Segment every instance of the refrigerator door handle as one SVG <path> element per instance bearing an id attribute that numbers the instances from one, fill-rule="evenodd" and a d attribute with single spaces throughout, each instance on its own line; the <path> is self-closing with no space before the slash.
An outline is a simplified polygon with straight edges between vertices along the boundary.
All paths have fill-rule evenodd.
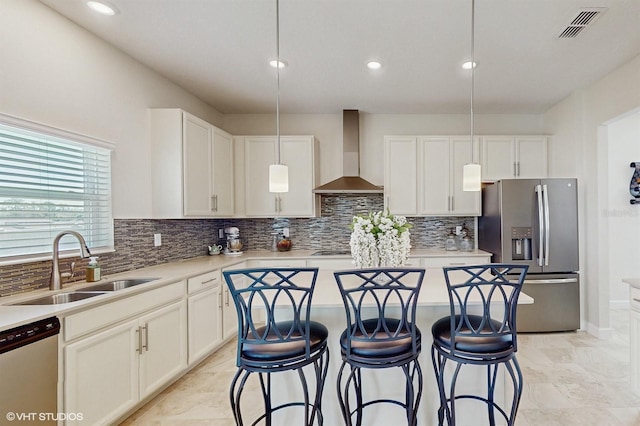
<path id="1" fill-rule="evenodd" d="M 578 278 L 563 278 L 561 279 L 539 279 L 529 280 L 525 279 L 523 283 L 524 284 L 531 284 L 535 285 L 540 284 L 560 284 L 573 283 L 578 282 Z"/>
<path id="2" fill-rule="evenodd" d="M 538 249 L 539 253 L 537 261 L 539 266 L 543 266 L 544 252 L 543 239 L 544 241 L 544 233 L 543 210 L 542 189 L 541 185 L 536 185 L 535 190 L 537 195 L 538 215 L 539 240 Z"/>
<path id="3" fill-rule="evenodd" d="M 545 256 L 545 261 L 544 265 L 547 266 L 549 265 L 549 250 L 550 226 L 550 222 L 549 220 L 550 216 L 549 211 L 548 188 L 546 184 L 542 186 L 543 190 L 544 210 L 544 216 L 545 240 L 545 248 L 544 252 Z"/>

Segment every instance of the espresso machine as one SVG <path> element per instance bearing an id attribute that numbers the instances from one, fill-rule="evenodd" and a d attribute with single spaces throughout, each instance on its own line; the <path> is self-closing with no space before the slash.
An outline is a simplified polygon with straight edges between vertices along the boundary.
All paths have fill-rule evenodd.
<path id="1" fill-rule="evenodd" d="M 239 229 L 236 227 L 224 227 L 224 232 L 226 239 L 226 246 L 224 252 L 225 255 L 238 255 L 243 254 L 241 250 L 243 245 L 240 239 L 239 234 Z"/>

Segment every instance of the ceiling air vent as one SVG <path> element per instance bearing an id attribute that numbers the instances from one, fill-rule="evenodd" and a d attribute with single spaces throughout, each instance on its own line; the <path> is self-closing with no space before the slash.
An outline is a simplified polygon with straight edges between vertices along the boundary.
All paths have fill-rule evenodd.
<path id="1" fill-rule="evenodd" d="M 562 30 L 558 36 L 559 39 L 575 38 L 588 26 L 594 23 L 596 19 L 608 9 L 601 6 L 601 8 L 583 8 L 578 10 L 570 20 L 569 24 Z"/>

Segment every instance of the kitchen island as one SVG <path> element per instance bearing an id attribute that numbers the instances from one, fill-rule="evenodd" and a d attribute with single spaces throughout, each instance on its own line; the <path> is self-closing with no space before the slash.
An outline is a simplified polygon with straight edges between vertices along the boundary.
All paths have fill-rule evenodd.
<path id="1" fill-rule="evenodd" d="M 336 342 L 345 324 L 344 308 L 332 273 L 333 269 L 351 269 L 350 255 L 314 256 L 310 249 L 282 253 L 263 251 L 247 252 L 238 256 L 206 256 L 154 266 L 104 277 L 99 283 L 80 282 L 66 285 L 58 291 L 43 290 L 2 298 L 0 309 L 0 331 L 52 316 L 60 318 L 62 325 L 59 341 L 58 380 L 58 412 L 83 412 L 85 421 L 72 424 L 116 423 L 125 418 L 235 336 L 237 330 L 234 308 L 220 274 L 225 269 L 251 267 L 318 266 L 321 272 L 313 302 L 313 315 L 330 329 L 331 362 L 323 398 L 326 412 L 325 424 L 340 424 L 335 384 L 341 354 Z M 409 260 L 411 267 L 425 267 L 426 273 L 419 302 L 418 323 L 423 333 L 421 363 L 423 371 L 425 391 L 421 404 L 419 424 L 434 424 L 437 396 L 430 358 L 430 327 L 435 320 L 449 313 L 448 300 L 442 267 L 489 263 L 491 254 L 481 251 L 452 253 L 441 250 L 414 250 Z M 154 278 L 147 283 L 73 302 L 56 305 L 18 305 L 14 304 L 47 295 L 82 290 L 96 284 L 126 278 Z M 398 371 L 379 372 L 367 382 L 369 391 L 404 389 L 397 385 Z M 385 410 L 388 420 L 381 414 L 367 424 L 394 424 L 398 414 L 393 410 Z M 284 376 L 280 394 L 286 398 L 288 392 L 296 393 L 296 384 L 289 384 Z M 136 345 L 141 336 L 151 336 L 151 345 Z M 532 299 L 522 293 L 519 303 L 533 303 Z M 470 383 L 484 383 L 484 378 L 472 378 Z M 117 385 L 122 392 L 115 393 L 110 390 Z"/>

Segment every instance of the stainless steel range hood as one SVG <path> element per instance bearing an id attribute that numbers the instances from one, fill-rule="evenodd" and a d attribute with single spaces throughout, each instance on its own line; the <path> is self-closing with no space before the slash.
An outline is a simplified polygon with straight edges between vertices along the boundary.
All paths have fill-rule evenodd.
<path id="1" fill-rule="evenodd" d="M 359 176 L 359 110 L 343 110 L 343 177 L 334 180 L 318 187 L 313 190 L 314 193 L 324 194 L 341 193 L 383 193 L 383 187 L 372 184 Z"/>

